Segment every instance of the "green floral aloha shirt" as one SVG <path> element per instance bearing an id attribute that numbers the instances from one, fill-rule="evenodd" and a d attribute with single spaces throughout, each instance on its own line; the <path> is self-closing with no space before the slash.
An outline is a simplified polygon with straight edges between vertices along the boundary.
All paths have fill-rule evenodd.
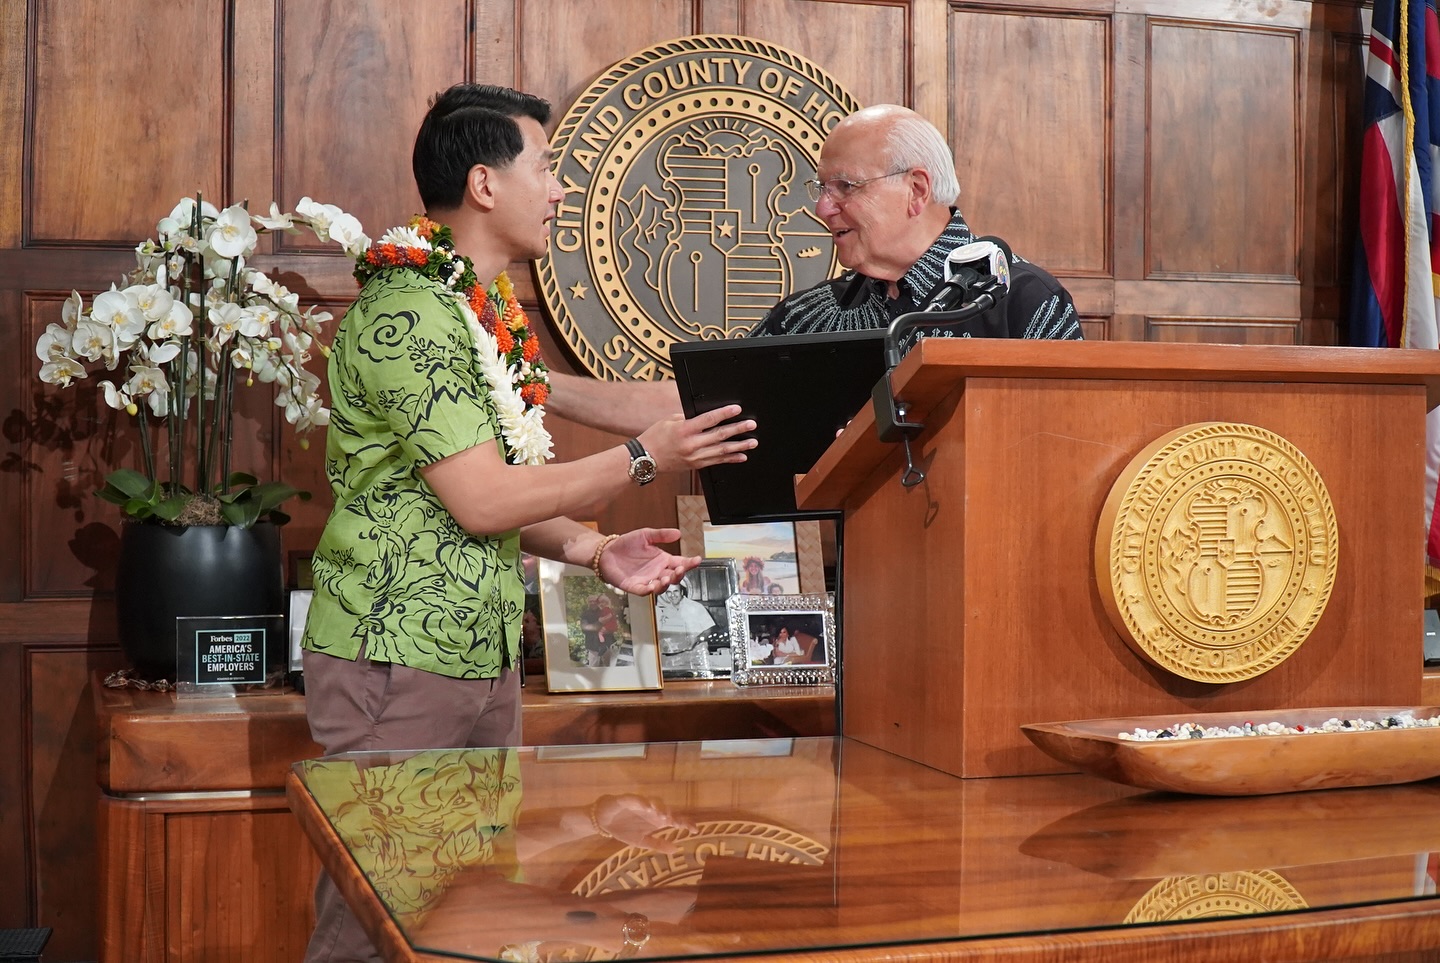
<path id="1" fill-rule="evenodd" d="M 469 535 L 446 510 L 419 474 L 422 467 L 480 444 L 494 444 L 503 457 L 499 428 L 486 383 L 475 362 L 472 336 L 453 296 L 442 285 L 414 271 L 396 269 L 369 280 L 339 326 L 328 364 L 333 410 L 327 436 L 326 466 L 336 503 L 312 560 L 315 591 L 302 644 L 305 649 L 353 660 L 365 644 L 366 656 L 456 678 L 493 678 L 518 659 L 523 596 L 518 529 L 485 538 Z"/>
<path id="2" fill-rule="evenodd" d="M 367 765 L 353 761 L 315 760 L 301 763 L 307 788 L 385 905 L 403 927 L 418 925 L 459 872 L 485 871 L 514 882 L 524 879 L 515 855 L 514 829 L 522 796 L 518 760 L 512 749 L 450 749 L 422 752 L 393 765 Z"/>

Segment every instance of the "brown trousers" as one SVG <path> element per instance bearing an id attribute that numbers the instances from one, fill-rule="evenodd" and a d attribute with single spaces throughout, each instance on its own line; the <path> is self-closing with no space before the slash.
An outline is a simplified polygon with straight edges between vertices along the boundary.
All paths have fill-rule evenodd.
<path id="1" fill-rule="evenodd" d="M 474 748 L 515 746 L 521 743 L 520 673 L 505 669 L 497 679 L 458 680 L 388 662 L 370 662 L 363 653 L 353 661 L 308 651 L 303 653 L 306 711 L 312 737 L 328 756 L 340 752 L 445 748 Z M 370 963 L 382 960 L 331 879 L 322 871 L 315 893 L 316 925 L 305 957 L 306 963 Z"/>

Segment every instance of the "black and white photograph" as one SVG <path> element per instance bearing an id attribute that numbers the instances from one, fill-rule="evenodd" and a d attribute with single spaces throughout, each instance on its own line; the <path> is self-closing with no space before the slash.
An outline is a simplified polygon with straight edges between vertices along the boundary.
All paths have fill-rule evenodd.
<path id="1" fill-rule="evenodd" d="M 737 575 L 731 559 L 708 559 L 686 574 L 682 581 L 672 585 L 655 597 L 654 611 L 664 679 L 704 679 L 730 676 L 733 659 L 730 646 L 726 602 L 736 591 Z"/>
<path id="2" fill-rule="evenodd" d="M 738 593 L 727 602 L 732 646 L 732 678 L 737 685 L 779 685 L 834 684 L 837 636 L 834 614 L 833 594 L 775 596 Z"/>

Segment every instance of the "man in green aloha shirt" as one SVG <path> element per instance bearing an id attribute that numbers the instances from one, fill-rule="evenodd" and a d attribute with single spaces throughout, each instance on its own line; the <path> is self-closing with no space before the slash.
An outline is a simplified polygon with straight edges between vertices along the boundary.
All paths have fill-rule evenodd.
<path id="1" fill-rule="evenodd" d="M 327 440 L 327 469 L 336 502 L 313 559 L 316 590 L 303 641 L 307 712 L 313 738 L 330 754 L 349 751 L 517 745 L 520 741 L 519 648 L 523 595 L 519 551 L 592 568 L 601 579 L 626 592 L 650 595 L 679 580 L 699 559 L 672 555 L 657 546 L 679 539 L 675 529 L 643 529 L 605 537 L 565 516 L 590 514 L 630 486 L 649 482 L 657 472 L 743 461 L 754 442 L 733 437 L 753 429 L 753 422 L 721 423 L 740 412 L 733 405 L 690 420 L 669 416 L 622 445 L 572 462 L 546 465 L 550 445 L 541 420 L 548 386 L 535 339 L 501 271 L 511 262 L 543 255 L 562 191 L 552 172 L 545 101 L 507 88 L 457 84 L 434 99 L 416 139 L 412 165 L 427 217 L 389 232 L 363 254 L 356 272 L 364 287 L 337 330 L 329 367 L 333 409 Z M 379 959 L 329 878 L 322 877 L 316 893 L 317 925 L 306 960 Z"/>

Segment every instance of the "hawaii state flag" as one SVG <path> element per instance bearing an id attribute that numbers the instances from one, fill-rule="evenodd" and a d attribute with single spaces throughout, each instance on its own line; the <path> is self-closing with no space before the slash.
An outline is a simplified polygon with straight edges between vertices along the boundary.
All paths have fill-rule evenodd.
<path id="1" fill-rule="evenodd" d="M 1440 30 L 1437 26 L 1436 0 L 1375 0 L 1367 60 L 1359 211 L 1360 233 L 1349 323 L 1352 345 L 1440 349 L 1436 296 L 1440 288 L 1440 228 L 1436 222 L 1437 175 L 1440 164 Z M 1431 565 L 1440 565 L 1440 520 L 1436 517 L 1437 485 L 1440 481 L 1440 410 L 1427 414 L 1426 496 L 1427 554 Z"/>

